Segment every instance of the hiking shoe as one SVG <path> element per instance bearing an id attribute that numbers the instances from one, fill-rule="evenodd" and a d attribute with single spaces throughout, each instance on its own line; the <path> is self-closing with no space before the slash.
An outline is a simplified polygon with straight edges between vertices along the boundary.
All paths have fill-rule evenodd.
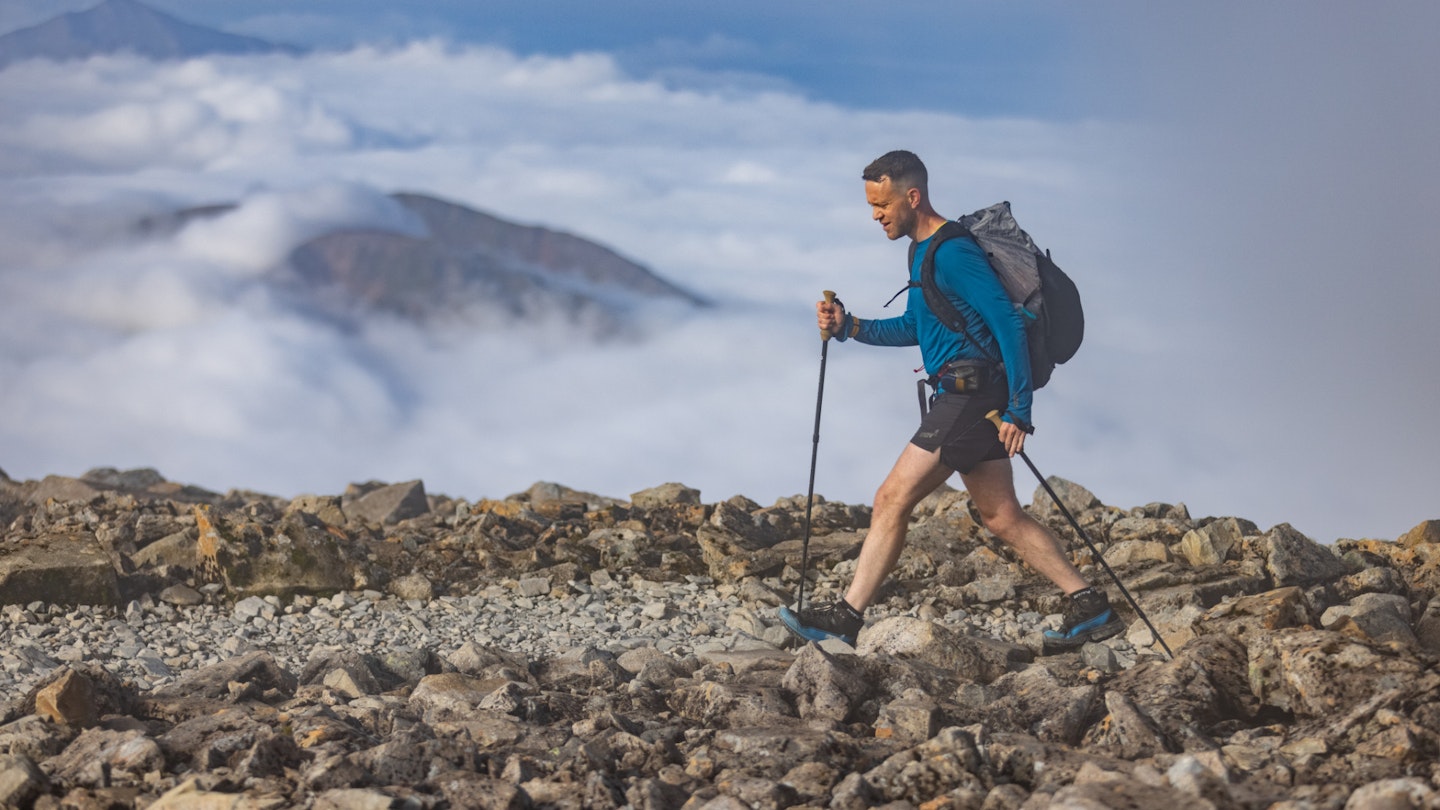
<path id="1" fill-rule="evenodd" d="M 832 638 L 839 639 L 852 647 L 856 645 L 858 633 L 864 623 L 863 616 L 842 599 L 828 606 L 803 609 L 797 612 L 783 606 L 779 610 L 779 619 L 791 633 L 803 641 L 817 642 Z"/>
<path id="2" fill-rule="evenodd" d="M 1062 626 L 1059 630 L 1047 630 L 1043 633 L 1042 654 L 1049 655 L 1075 650 L 1088 642 L 1102 640 L 1116 635 L 1125 629 L 1125 625 L 1111 607 L 1107 594 L 1094 588 L 1086 588 L 1071 595 Z"/>

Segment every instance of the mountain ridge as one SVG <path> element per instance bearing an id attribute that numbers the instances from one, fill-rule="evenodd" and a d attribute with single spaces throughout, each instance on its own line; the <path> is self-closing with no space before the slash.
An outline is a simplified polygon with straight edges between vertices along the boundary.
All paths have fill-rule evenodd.
<path id="1" fill-rule="evenodd" d="M 423 323 L 456 319 L 474 324 L 497 320 L 536 319 L 559 313 L 572 323 L 584 323 L 598 337 L 616 332 L 632 308 L 647 303 L 670 302 L 692 307 L 707 307 L 710 302 L 596 241 L 545 226 L 518 224 L 464 205 L 417 192 L 397 192 L 387 196 L 419 220 L 423 234 L 372 226 L 338 227 L 298 244 L 271 274 L 272 282 L 329 315 L 344 319 L 376 311 Z M 191 207 L 135 222 L 134 232 L 152 239 L 176 233 L 194 222 L 217 218 L 236 210 L 236 204 L 226 203 Z"/>
<path id="2" fill-rule="evenodd" d="M 48 59 L 59 62 L 101 55 L 127 52 L 157 60 L 190 58 L 215 54 L 303 53 L 303 49 L 193 24 L 134 0 L 107 0 L 83 11 L 65 13 L 38 24 L 0 35 L 0 69 L 28 59 Z"/>

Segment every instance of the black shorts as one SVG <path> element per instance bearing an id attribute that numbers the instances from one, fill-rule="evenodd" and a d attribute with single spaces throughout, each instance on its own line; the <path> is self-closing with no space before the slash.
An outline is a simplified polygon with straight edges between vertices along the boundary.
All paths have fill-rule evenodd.
<path id="1" fill-rule="evenodd" d="M 1000 384 L 976 393 L 945 393 L 935 398 L 910 443 L 926 451 L 940 450 L 940 461 L 946 466 L 962 474 L 970 472 L 979 462 L 1009 458 L 1008 452 L 998 437 L 997 427 L 985 417 L 992 410 L 1004 411 L 1008 400 L 1006 386 Z"/>

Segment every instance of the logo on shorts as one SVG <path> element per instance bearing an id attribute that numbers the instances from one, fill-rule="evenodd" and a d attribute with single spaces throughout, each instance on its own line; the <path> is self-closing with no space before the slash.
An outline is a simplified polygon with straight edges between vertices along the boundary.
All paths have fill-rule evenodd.
<path id="1" fill-rule="evenodd" d="M 920 438 L 927 439 L 932 438 L 938 435 L 939 431 L 929 431 L 927 432 L 921 432 L 916 435 Z"/>

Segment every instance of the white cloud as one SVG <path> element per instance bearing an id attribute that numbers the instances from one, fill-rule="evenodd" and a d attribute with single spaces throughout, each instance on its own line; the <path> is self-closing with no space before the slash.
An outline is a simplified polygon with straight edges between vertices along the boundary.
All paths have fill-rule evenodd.
<path id="1" fill-rule="evenodd" d="M 1374 406 L 1314 387 L 1332 376 L 1314 364 L 1332 353 L 1353 372 L 1366 347 L 1404 339 L 1367 309 L 1353 314 L 1373 335 L 1343 349 L 1325 334 L 1326 310 L 1356 295 L 1352 275 L 1326 275 L 1304 320 L 1293 316 L 1295 301 L 1257 297 L 1245 279 L 1264 279 L 1266 296 L 1304 268 L 1284 263 L 1284 253 L 1174 221 L 1230 196 L 1219 184 L 1182 206 L 1165 197 L 1175 181 L 1153 175 L 1168 130 L 1097 122 L 982 121 L 933 112 L 874 114 L 778 93 L 678 91 L 628 77 L 604 54 L 549 58 L 424 42 L 393 49 L 160 63 L 113 57 L 59 66 L 31 63 L 0 72 L 0 374 L 0 462 L 11 475 L 76 474 L 91 466 L 156 466 L 173 479 L 278 492 L 339 491 L 349 480 L 423 478 L 432 489 L 464 497 L 500 496 L 542 478 L 618 496 L 672 479 L 701 487 L 708 500 L 740 493 L 763 500 L 805 489 L 820 352 L 809 303 L 828 287 L 869 317 L 902 283 L 904 245 L 887 244 L 868 217 L 858 177 L 862 165 L 889 148 L 913 148 L 928 160 L 941 212 L 954 215 L 1003 198 L 1081 284 L 1091 325 L 1087 346 L 1039 397 L 1033 455 L 1044 472 L 1081 481 L 1114 505 L 1186 500 L 1197 514 L 1240 514 L 1268 524 L 1288 519 L 1323 540 L 1354 532 L 1392 535 L 1425 517 L 1411 469 L 1355 483 L 1372 507 L 1342 504 L 1358 445 L 1341 435 Z M 301 316 L 257 277 L 299 241 L 339 222 L 413 228 L 382 194 L 395 189 L 433 193 L 517 220 L 574 231 L 609 245 L 724 305 L 688 320 L 657 312 L 635 340 L 579 346 L 562 323 L 545 323 L 525 332 L 429 332 L 391 321 L 347 333 Z M 913 428 L 915 352 L 831 345 L 817 489 L 832 499 L 866 502 Z M 144 212 L 238 200 L 239 209 L 158 240 L 124 238 L 121 223 Z M 1419 374 L 1360 365 L 1363 386 L 1389 392 L 1410 420 Z M 1187 175 L 1216 181 L 1216 156 L 1185 154 Z M 1249 200 L 1284 194 L 1260 177 Z M 1275 242 L 1293 245 L 1299 226 L 1290 221 Z M 1288 338 L 1310 323 L 1313 347 Z M 1275 262 L 1280 274 L 1255 272 L 1255 262 Z"/>

